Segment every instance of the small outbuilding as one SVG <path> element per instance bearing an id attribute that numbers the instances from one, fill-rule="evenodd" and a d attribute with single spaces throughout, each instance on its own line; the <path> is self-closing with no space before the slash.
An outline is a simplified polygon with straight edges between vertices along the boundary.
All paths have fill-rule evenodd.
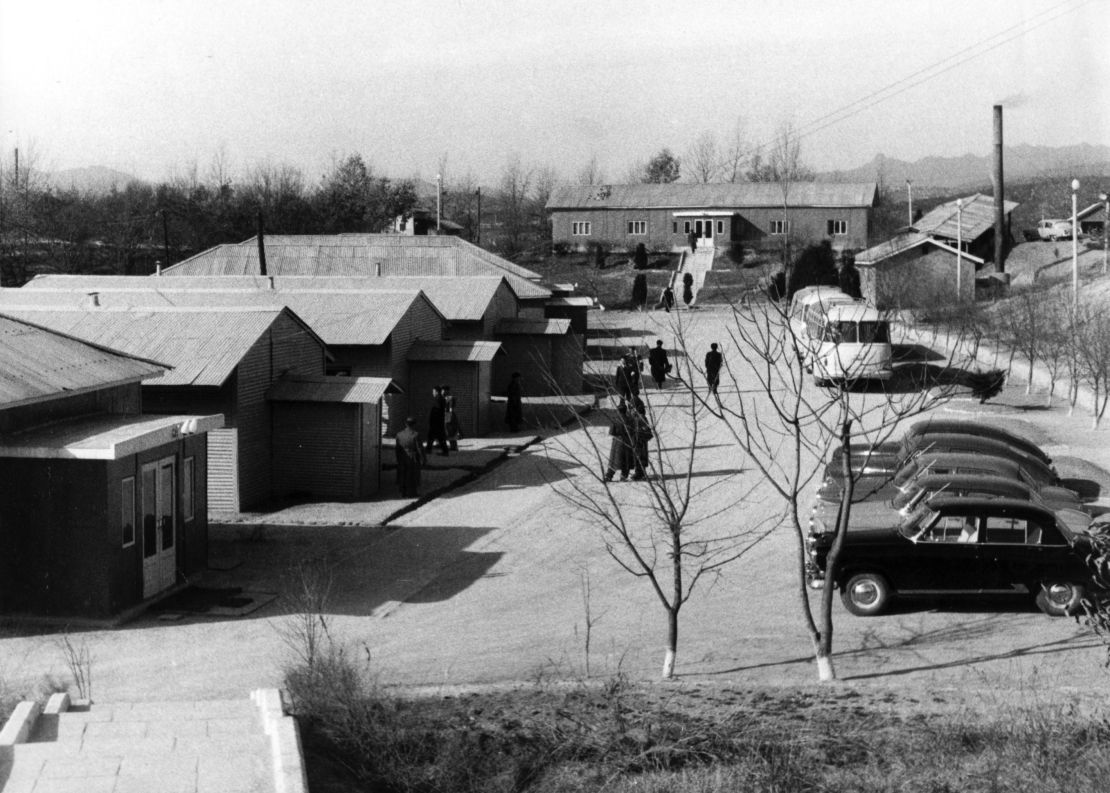
<path id="1" fill-rule="evenodd" d="M 206 567 L 208 550 L 206 498 L 206 434 L 222 426 L 221 415 L 143 415 L 141 381 L 161 375 L 169 367 L 77 340 L 28 323 L 0 316 L 0 482 L 0 614 L 60 618 L 110 618 L 176 587 Z"/>
<path id="2" fill-rule="evenodd" d="M 571 330 L 571 319 L 514 319 L 503 320 L 496 326 L 495 337 L 501 344 L 506 355 L 495 358 L 493 373 L 495 384 L 508 383 L 514 370 L 528 374 L 530 396 L 579 395 L 583 389 L 583 343 Z"/>
<path id="3" fill-rule="evenodd" d="M 504 388 L 507 384 L 493 384 L 493 363 L 496 356 L 504 354 L 500 343 L 493 341 L 451 341 L 429 342 L 419 341 L 410 348 L 408 359 L 410 363 L 409 402 L 412 417 L 416 419 L 418 430 L 426 439 L 428 431 L 428 417 L 432 404 L 432 389 L 439 385 L 449 385 L 456 400 L 456 411 L 463 435 L 480 436 L 488 433 L 492 425 L 490 403 L 495 388 Z"/>

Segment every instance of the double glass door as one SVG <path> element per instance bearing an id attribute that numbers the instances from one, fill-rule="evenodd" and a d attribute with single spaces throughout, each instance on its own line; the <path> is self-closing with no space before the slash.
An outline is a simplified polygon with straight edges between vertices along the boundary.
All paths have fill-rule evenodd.
<path id="1" fill-rule="evenodd" d="M 143 579 L 143 597 L 148 598 L 172 586 L 176 580 L 176 536 L 177 532 L 175 460 L 172 456 L 161 460 L 143 465 L 141 479 Z"/>

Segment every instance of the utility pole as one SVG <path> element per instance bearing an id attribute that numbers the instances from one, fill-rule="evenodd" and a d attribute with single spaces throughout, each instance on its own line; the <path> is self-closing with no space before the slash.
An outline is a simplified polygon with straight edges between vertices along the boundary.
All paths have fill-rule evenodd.
<path id="1" fill-rule="evenodd" d="M 166 267 L 170 266 L 170 260 L 168 232 L 167 210 L 163 207 L 161 210 L 161 215 L 163 235 L 164 251 L 164 258 Z"/>
<path id="2" fill-rule="evenodd" d="M 913 212 L 913 204 L 912 181 L 913 180 L 907 179 L 906 182 L 908 197 L 908 225 L 912 226 L 914 221 Z"/>
<path id="3" fill-rule="evenodd" d="M 956 273 L 957 303 L 962 302 L 962 212 L 963 202 L 962 198 L 958 198 L 956 202 L 957 214 L 957 266 Z"/>
<path id="4" fill-rule="evenodd" d="M 1072 215 L 1071 219 L 1072 229 L 1073 291 L 1073 308 L 1078 310 L 1078 282 L 1079 278 L 1078 257 L 1077 226 L 1078 222 L 1077 217 L 1077 192 L 1080 186 L 1079 179 L 1073 179 L 1071 183 L 1072 193 Z"/>
<path id="5" fill-rule="evenodd" d="M 442 174 L 437 173 L 436 177 L 437 185 L 436 225 L 436 231 L 439 235 L 441 228 L 441 214 L 442 192 Z"/>
<path id="6" fill-rule="evenodd" d="M 476 235 L 475 244 L 480 246 L 481 234 L 481 190 L 479 186 L 476 191 L 477 199 L 477 212 Z"/>
<path id="7" fill-rule="evenodd" d="M 265 254 L 264 234 L 263 211 L 259 209 L 257 215 L 257 238 L 259 261 L 260 275 L 264 277 L 268 275 L 267 270 Z"/>

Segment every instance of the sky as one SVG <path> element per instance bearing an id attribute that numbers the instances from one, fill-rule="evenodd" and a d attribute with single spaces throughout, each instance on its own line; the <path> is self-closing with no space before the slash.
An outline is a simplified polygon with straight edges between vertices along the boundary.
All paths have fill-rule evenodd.
<path id="1" fill-rule="evenodd" d="M 163 179 L 222 160 L 236 177 L 261 163 L 295 165 L 313 182 L 338 158 L 357 152 L 380 174 L 431 179 L 442 169 L 447 183 L 467 176 L 492 185 L 511 158 L 572 180 L 594 157 L 610 182 L 624 182 L 631 169 L 665 146 L 681 156 L 706 131 L 724 143 L 739 129 L 751 148 L 768 143 L 785 121 L 801 132 L 802 158 L 818 170 L 862 166 L 878 153 L 905 160 L 991 151 L 993 103 L 1004 104 L 1006 145 L 1110 144 L 1110 0 L 796 0 L 670 1 L 646 0 L 422 0 L 415 2 L 359 0 L 0 0 L 0 121 L 5 165 L 18 145 L 43 171 L 103 165 L 149 180 Z"/>

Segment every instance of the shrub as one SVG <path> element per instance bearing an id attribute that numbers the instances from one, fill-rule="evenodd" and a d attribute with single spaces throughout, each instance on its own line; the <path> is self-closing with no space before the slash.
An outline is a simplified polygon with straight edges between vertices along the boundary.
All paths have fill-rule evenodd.
<path id="1" fill-rule="evenodd" d="M 745 258 L 745 248 L 739 243 L 731 243 L 727 251 L 727 255 L 730 261 L 731 261 L 738 266 L 742 266 Z"/>
<path id="2" fill-rule="evenodd" d="M 633 258 L 633 267 L 638 270 L 646 269 L 648 265 L 648 255 L 644 243 L 638 243 L 635 250 Z"/>

